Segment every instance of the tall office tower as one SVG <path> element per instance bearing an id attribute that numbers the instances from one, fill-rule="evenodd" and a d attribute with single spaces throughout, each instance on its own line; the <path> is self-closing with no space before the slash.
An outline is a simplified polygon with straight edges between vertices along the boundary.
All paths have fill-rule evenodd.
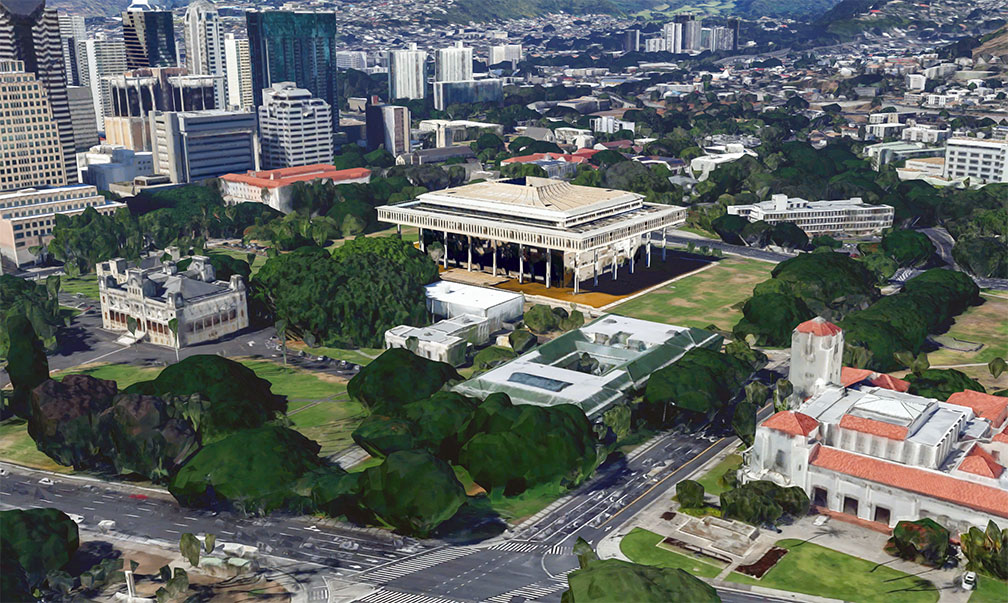
<path id="1" fill-rule="evenodd" d="M 737 51 L 740 39 L 740 19 L 736 18 L 728 19 L 728 26 L 732 31 L 733 35 L 732 42 L 732 46 L 731 50 Z"/>
<path id="2" fill-rule="evenodd" d="M 226 56 L 219 15 L 214 5 L 206 0 L 197 0 L 188 6 L 184 18 L 184 32 L 186 52 L 186 65 L 191 75 L 217 75 L 221 76 L 219 89 L 215 91 L 217 108 L 224 108 L 228 105 L 226 67 Z"/>
<path id="3" fill-rule="evenodd" d="M 665 43 L 665 51 L 675 54 L 683 53 L 683 24 L 678 22 L 671 23 L 666 23 L 663 27 L 662 32 Z"/>
<path id="4" fill-rule="evenodd" d="M 624 52 L 639 52 L 641 48 L 641 32 L 637 29 L 632 29 L 625 32 L 623 48 Z"/>
<path id="5" fill-rule="evenodd" d="M 411 150 L 410 141 L 410 127 L 411 121 L 410 112 L 407 107 L 388 104 L 369 104 L 366 109 L 367 149 L 372 150 L 383 144 L 386 151 L 395 156 L 407 153 Z"/>
<path id="6" fill-rule="evenodd" d="M 84 20 L 82 16 L 60 14 L 58 18 L 62 51 L 64 60 L 67 85 L 75 86 L 82 85 L 79 77 L 77 59 L 77 42 L 86 38 Z"/>
<path id="7" fill-rule="evenodd" d="M 334 158 L 333 127 L 330 106 L 323 99 L 314 98 L 308 90 L 296 87 L 292 82 L 280 82 L 263 91 L 263 102 L 259 109 L 259 133 L 261 153 L 261 169 L 267 170 L 316 164 L 329 164 Z"/>
<path id="8" fill-rule="evenodd" d="M 62 52 L 57 10 L 45 7 L 45 0 L 0 0 L 0 60 L 22 61 L 25 72 L 34 73 L 45 89 L 50 109 L 55 120 L 62 149 L 63 172 L 68 183 L 77 183 L 76 157 L 73 151 L 74 139 L 67 98 L 65 64 Z"/>
<path id="9" fill-rule="evenodd" d="M 90 88 L 85 86 L 68 86 L 67 90 L 69 107 L 74 135 L 74 153 L 86 152 L 93 146 L 98 144 L 99 140 L 93 103 Z"/>
<path id="10" fill-rule="evenodd" d="M 61 186 L 67 184 L 66 167 L 59 131 L 44 84 L 35 74 L 26 72 L 24 62 L 16 60 L 0 60 L 0 131 L 11 133 L 0 137 L 0 191 L 32 187 Z"/>
<path id="11" fill-rule="evenodd" d="M 682 14 L 674 16 L 674 22 L 682 26 L 682 40 L 681 47 L 682 51 L 698 50 L 700 47 L 700 39 L 702 22 L 696 19 L 695 15 L 689 14 Z"/>
<path id="12" fill-rule="evenodd" d="M 473 79 L 472 58 L 472 48 L 466 48 L 460 40 L 451 47 L 436 50 L 435 82 L 450 82 L 467 81 Z"/>
<path id="13" fill-rule="evenodd" d="M 149 151 L 153 142 L 149 117 L 154 111 L 179 112 L 205 111 L 216 109 L 216 93 L 221 75 L 188 75 L 184 67 L 136 69 L 121 75 L 105 77 L 111 98 L 110 112 L 105 118 L 105 132 L 107 143 L 121 145 L 136 151 Z"/>
<path id="14" fill-rule="evenodd" d="M 389 87 L 391 100 L 404 99 L 423 99 L 426 94 L 426 68 L 427 52 L 418 50 L 415 43 L 410 43 L 408 50 L 391 50 L 389 56 Z"/>
<path id="15" fill-rule="evenodd" d="M 237 39 L 231 34 L 227 34 L 224 41 L 225 55 L 225 69 L 227 78 L 228 106 L 244 109 L 249 109 L 255 107 L 252 86 L 252 74 L 248 39 Z"/>
<path id="16" fill-rule="evenodd" d="M 296 86 L 307 89 L 314 97 L 324 100 L 331 107 L 334 133 L 339 129 L 338 69 L 336 65 L 335 48 L 337 29 L 335 12 L 248 11 L 246 15 L 252 76 L 252 87 L 255 107 L 262 104 L 262 91 L 275 83 L 292 81 Z"/>
<path id="17" fill-rule="evenodd" d="M 489 65 L 495 65 L 504 62 L 510 62 L 513 67 L 522 60 L 522 46 L 519 44 L 508 44 L 506 45 L 491 46 L 489 53 Z"/>
<path id="18" fill-rule="evenodd" d="M 105 78 L 115 75 L 122 75 L 126 70 L 126 57 L 125 46 L 123 40 L 90 39 L 77 42 L 78 71 L 82 85 L 88 86 L 91 90 L 97 129 L 100 133 L 105 131 L 104 117 L 111 114 L 111 96 Z"/>
<path id="19" fill-rule="evenodd" d="M 232 112 L 220 110 L 173 112 L 153 111 L 150 118 L 153 141 L 152 147 L 154 172 L 167 176 L 172 183 L 189 183 L 216 177 L 229 173 L 242 173 L 257 169 L 255 152 L 256 120 L 255 114 L 250 112 Z"/>
<path id="20" fill-rule="evenodd" d="M 125 43 L 128 69 L 134 69 L 150 67 L 172 67 L 177 65 L 177 56 L 172 15 L 171 11 L 155 10 L 147 0 L 133 0 L 133 2 L 122 14 L 123 37 Z"/>

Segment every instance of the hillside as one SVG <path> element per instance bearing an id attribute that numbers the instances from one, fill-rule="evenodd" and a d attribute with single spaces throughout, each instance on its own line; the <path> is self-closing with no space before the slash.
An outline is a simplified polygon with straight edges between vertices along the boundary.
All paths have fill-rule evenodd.
<path id="1" fill-rule="evenodd" d="M 973 50 L 973 56 L 985 56 L 989 55 L 1002 56 L 1008 55 L 1008 25 L 995 32 L 981 38 L 981 45 Z"/>
<path id="2" fill-rule="evenodd" d="M 111 16 L 120 14 L 131 2 L 131 0 L 46 0 L 46 7 L 58 9 L 62 14 L 81 15 L 86 17 L 97 16 Z M 189 0 L 157 0 L 156 5 L 160 7 L 171 8 L 188 5 Z"/>

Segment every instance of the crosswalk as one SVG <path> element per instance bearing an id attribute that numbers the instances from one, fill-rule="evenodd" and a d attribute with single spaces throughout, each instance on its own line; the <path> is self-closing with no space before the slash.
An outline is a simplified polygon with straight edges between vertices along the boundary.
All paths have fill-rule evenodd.
<path id="1" fill-rule="evenodd" d="M 539 552 L 542 551 L 546 554 L 551 555 L 570 555 L 574 551 L 571 545 L 556 544 L 551 546 L 547 544 L 539 542 L 521 541 L 510 541 L 490 546 L 490 550 L 527 553 Z"/>
<path id="2" fill-rule="evenodd" d="M 488 598 L 488 601 L 494 603 L 510 603 L 516 597 L 530 601 L 532 601 L 549 596 L 553 596 L 560 591 L 567 588 L 566 578 L 562 579 L 558 578 L 542 583 L 535 583 Z"/>
<path id="3" fill-rule="evenodd" d="M 329 589 L 326 587 L 319 587 L 312 590 L 308 593 L 308 600 L 312 602 L 319 601 L 328 601 L 329 595 Z"/>
<path id="4" fill-rule="evenodd" d="M 359 579 L 378 584 L 385 584 L 402 577 L 473 553 L 481 549 L 474 547 L 466 546 L 462 547 L 446 547 L 427 553 L 365 571 L 358 575 Z"/>
<path id="5" fill-rule="evenodd" d="M 453 603 L 457 600 L 451 599 L 441 598 L 383 588 L 363 598 L 356 600 L 356 603 Z"/>
<path id="6" fill-rule="evenodd" d="M 553 546 L 548 550 L 546 554 L 555 555 L 569 555 L 573 554 L 573 546 L 567 545 L 558 544 Z"/>

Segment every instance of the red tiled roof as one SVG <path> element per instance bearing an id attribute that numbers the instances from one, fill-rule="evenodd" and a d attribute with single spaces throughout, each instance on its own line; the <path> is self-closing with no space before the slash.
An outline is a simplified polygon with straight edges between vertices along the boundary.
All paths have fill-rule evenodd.
<path id="1" fill-rule="evenodd" d="M 590 157 L 597 153 L 602 152 L 600 150 L 586 147 L 586 148 L 579 149 L 572 154 L 579 156 Z"/>
<path id="2" fill-rule="evenodd" d="M 795 330 L 802 333 L 808 333 L 820 336 L 832 336 L 841 333 L 842 329 L 838 326 L 820 317 L 817 317 L 799 324 Z"/>
<path id="3" fill-rule="evenodd" d="M 841 369 L 841 383 L 843 387 L 848 387 L 862 382 L 874 375 L 876 372 L 866 369 L 862 369 L 844 366 Z"/>
<path id="4" fill-rule="evenodd" d="M 866 381 L 875 386 L 899 392 L 907 392 L 909 388 L 909 382 L 904 380 L 893 377 L 887 374 L 881 374 L 870 370 L 844 366 L 841 369 L 841 383 L 843 387 L 849 387 Z"/>
<path id="5" fill-rule="evenodd" d="M 972 409 L 977 416 L 989 420 L 995 428 L 1000 427 L 1008 417 L 1008 398 L 970 390 L 966 390 L 952 395 L 947 399 L 948 403 L 967 407 Z"/>
<path id="6" fill-rule="evenodd" d="M 226 174 L 220 177 L 224 180 L 234 182 L 242 182 L 264 188 L 276 188 L 292 184 L 296 182 L 324 179 L 335 181 L 346 180 L 355 180 L 370 177 L 371 171 L 366 168 L 360 168 L 338 169 L 334 166 L 326 164 L 314 164 L 310 165 L 262 171 L 251 171 L 244 174 Z"/>
<path id="7" fill-rule="evenodd" d="M 992 441 L 1004 443 L 1008 443 L 1008 431 L 1003 431 L 998 433 L 993 436 Z"/>
<path id="8" fill-rule="evenodd" d="M 887 374 L 879 374 L 871 380 L 870 383 L 875 386 L 899 392 L 908 392 L 910 384 L 908 381 L 897 378 Z"/>
<path id="9" fill-rule="evenodd" d="M 764 421 L 762 426 L 774 429 L 795 436 L 799 435 L 808 436 L 819 424 L 817 420 L 810 416 L 799 412 L 791 411 L 779 411 Z"/>
<path id="10" fill-rule="evenodd" d="M 846 414 L 840 420 L 839 427 L 895 440 L 904 440 L 908 434 L 908 430 L 906 427 L 872 419 Z"/>
<path id="11" fill-rule="evenodd" d="M 978 444 L 974 445 L 959 466 L 958 470 L 990 478 L 997 479 L 1005 469 L 999 464 L 990 453 L 981 448 Z"/>
<path id="12" fill-rule="evenodd" d="M 933 472 L 820 445 L 814 450 L 810 459 L 810 465 L 902 489 L 908 491 L 959 504 L 998 516 L 1008 518 L 1008 491 Z"/>

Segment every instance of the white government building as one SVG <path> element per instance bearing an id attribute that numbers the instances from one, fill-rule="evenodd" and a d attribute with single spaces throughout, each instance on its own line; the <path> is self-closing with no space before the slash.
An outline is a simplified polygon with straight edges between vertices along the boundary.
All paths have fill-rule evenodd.
<path id="1" fill-rule="evenodd" d="M 124 333 L 119 341 L 128 344 L 145 339 L 156 345 L 177 347 L 168 323 L 177 318 L 178 348 L 214 340 L 245 328 L 249 324 L 245 285 L 241 276 L 233 274 L 229 281 L 218 281 L 213 267 L 206 256 L 192 256 L 187 270 L 179 271 L 176 262 L 182 259 L 176 247 L 165 250 L 172 258 L 164 262 L 151 256 L 133 265 L 120 257 L 96 265 L 103 328 Z M 137 324 L 135 333 L 128 333 L 128 318 L 133 318 Z"/>
<path id="2" fill-rule="evenodd" d="M 738 475 L 742 481 L 769 480 L 784 486 L 801 486 L 815 506 L 893 527 L 898 521 L 931 518 L 957 535 L 972 526 L 984 527 L 990 519 L 1003 528 L 1008 527 L 1008 476 L 1002 464 L 1008 460 L 1008 399 L 972 391 L 959 392 L 943 402 L 891 389 L 898 380 L 878 381 L 882 386 L 859 385 L 841 376 L 844 372 L 858 372 L 842 368 L 843 331 L 820 317 L 800 324 L 793 333 L 791 378 L 795 386 L 797 408 L 778 412 L 757 426 L 754 444 L 743 453 L 744 463 Z"/>
<path id="3" fill-rule="evenodd" d="M 773 194 L 770 200 L 752 204 L 727 206 L 727 213 L 744 217 L 751 222 L 764 221 L 770 224 L 781 222 L 793 222 L 809 235 L 836 233 L 852 235 L 863 235 L 877 233 L 893 225 L 894 210 L 893 206 L 867 204 L 859 197 L 842 200 L 809 201 L 801 198 L 791 198 L 783 194 Z"/>
<path id="4" fill-rule="evenodd" d="M 971 138 L 952 138 L 947 141 L 945 149 L 945 179 L 968 178 L 980 184 L 1008 182 L 1008 140 L 1002 140 Z"/>
<path id="5" fill-rule="evenodd" d="M 377 207 L 378 220 L 400 226 L 414 226 L 420 228 L 420 244 L 424 246 L 424 232 L 432 232 L 445 243 L 444 266 L 448 263 L 451 237 L 460 238 L 466 251 L 466 266 L 472 271 L 474 244 L 491 248 L 493 275 L 497 275 L 500 249 L 505 246 L 517 247 L 519 282 L 524 281 L 526 257 L 532 248 L 546 255 L 545 285 L 549 288 L 554 254 L 562 263 L 565 274 L 572 275 L 574 292 L 579 292 L 580 282 L 595 277 L 610 267 L 614 280 L 618 275 L 619 265 L 626 262 L 633 273 L 636 253 L 643 248 L 646 260 L 650 265 L 652 233 L 661 233 L 663 241 L 665 230 L 685 222 L 686 209 L 678 206 L 644 203 L 642 195 L 626 191 L 573 185 L 548 178 L 527 177 L 510 180 L 477 183 L 422 194 L 413 202 Z"/>

